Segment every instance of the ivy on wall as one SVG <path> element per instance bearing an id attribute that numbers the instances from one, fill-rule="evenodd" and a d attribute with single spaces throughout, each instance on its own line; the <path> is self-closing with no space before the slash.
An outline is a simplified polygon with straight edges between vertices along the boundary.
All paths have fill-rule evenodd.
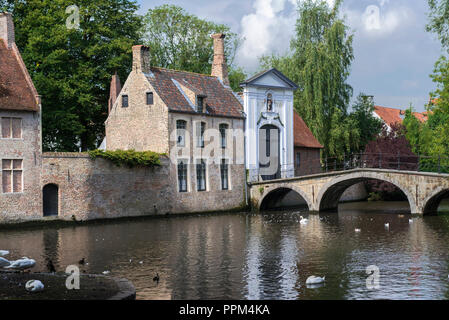
<path id="1" fill-rule="evenodd" d="M 89 156 L 93 159 L 100 157 L 109 160 L 119 167 L 124 165 L 130 167 L 152 167 L 161 165 L 160 158 L 161 154 L 152 151 L 138 152 L 134 150 L 123 150 L 105 151 L 96 149 L 98 150 L 88 151 Z"/>

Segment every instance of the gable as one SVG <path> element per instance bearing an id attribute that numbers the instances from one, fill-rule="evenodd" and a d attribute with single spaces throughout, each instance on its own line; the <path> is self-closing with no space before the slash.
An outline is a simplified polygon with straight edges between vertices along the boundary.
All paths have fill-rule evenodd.
<path id="1" fill-rule="evenodd" d="M 289 79 L 279 71 L 274 68 L 261 72 L 241 83 L 241 86 L 245 86 L 247 85 L 251 86 L 266 87 L 272 87 L 283 88 L 287 89 L 296 90 L 298 87 L 294 82 Z"/>
<path id="2" fill-rule="evenodd" d="M 39 111 L 39 104 L 38 95 L 18 50 L 14 43 L 9 49 L 1 38 L 0 41 L 0 110 Z"/>

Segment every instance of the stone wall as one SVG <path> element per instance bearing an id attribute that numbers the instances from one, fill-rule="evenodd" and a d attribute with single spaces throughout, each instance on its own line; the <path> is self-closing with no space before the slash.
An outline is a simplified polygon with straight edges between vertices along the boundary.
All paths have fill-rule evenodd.
<path id="1" fill-rule="evenodd" d="M 43 164 L 42 187 L 48 184 L 56 184 L 59 189 L 59 218 L 65 220 L 71 220 L 73 215 L 78 220 L 85 220 L 126 217 L 173 214 L 226 210 L 234 209 L 245 202 L 243 181 L 244 170 L 243 165 L 239 167 L 233 167 L 233 174 L 241 179 L 235 182 L 230 191 L 219 191 L 219 178 L 216 173 L 219 168 L 209 167 L 210 177 L 210 187 L 206 192 L 177 193 L 177 183 L 176 166 L 170 163 L 168 158 L 161 159 L 162 166 L 151 168 L 134 168 L 118 167 L 107 160 L 99 158 L 93 160 L 87 154 L 73 153 L 43 153 Z M 195 171 L 192 167 L 190 180 L 192 179 Z"/>
<path id="2" fill-rule="evenodd" d="M 69 220 L 74 216 L 79 220 L 101 219 L 108 218 L 164 214 L 168 212 L 172 196 L 169 181 L 169 168 L 167 159 L 162 159 L 163 166 L 151 168 L 134 168 L 118 167 L 107 160 L 101 158 L 93 160 L 86 154 L 72 153 L 43 153 L 43 162 L 42 186 L 49 184 L 56 184 L 59 189 L 59 218 Z"/>
<path id="3" fill-rule="evenodd" d="M 22 119 L 22 138 L 18 139 L 0 139 L 0 222 L 25 219 L 29 220 L 37 218 L 42 207 L 40 181 L 41 175 L 41 148 L 40 113 L 23 111 L 0 111 L 0 119 L 3 117 L 13 117 Z M 2 166 L 2 160 L 17 159 L 22 161 L 22 181 L 23 191 L 16 193 L 5 193 L 2 186 L 3 174 L 1 170 Z"/>
<path id="4" fill-rule="evenodd" d="M 147 151 L 149 150 L 160 153 L 168 153 L 169 130 L 167 126 L 168 122 L 168 109 L 149 82 L 143 73 L 138 71 L 132 71 L 124 85 L 112 108 L 105 125 L 107 139 L 106 144 L 108 150 L 115 150 L 119 149 L 126 150 L 133 149 L 137 151 Z M 153 92 L 153 105 L 146 105 L 146 92 Z M 122 95 L 128 95 L 128 107 L 122 107 Z"/>

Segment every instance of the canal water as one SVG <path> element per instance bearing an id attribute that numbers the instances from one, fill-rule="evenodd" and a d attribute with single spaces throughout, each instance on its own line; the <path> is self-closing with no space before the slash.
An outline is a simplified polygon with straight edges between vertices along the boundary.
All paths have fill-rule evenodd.
<path id="1" fill-rule="evenodd" d="M 402 202 L 360 203 L 341 204 L 338 212 L 320 214 L 292 211 L 269 212 L 264 214 L 219 214 L 213 215 L 163 218 L 95 224 L 85 226 L 31 230 L 0 231 L 0 249 L 9 249 L 11 258 L 32 257 L 38 262 L 33 271 L 45 271 L 47 260 L 51 259 L 59 271 L 85 257 L 87 264 L 79 267 L 82 271 L 90 273 L 109 271 L 111 276 L 128 278 L 136 286 L 138 299 L 449 299 L 449 216 L 413 217 L 406 213 L 408 205 Z M 309 275 L 326 276 L 324 286 L 312 288 L 306 286 L 305 281 Z M 367 272 L 369 266 L 378 271 L 378 287 Z M 307 224 L 300 224 L 301 215 L 309 220 Z M 152 281 L 156 273 L 161 277 L 159 283 Z"/>

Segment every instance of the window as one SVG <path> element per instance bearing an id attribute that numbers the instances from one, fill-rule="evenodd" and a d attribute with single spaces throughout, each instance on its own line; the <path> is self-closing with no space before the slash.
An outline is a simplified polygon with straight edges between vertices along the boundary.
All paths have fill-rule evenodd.
<path id="1" fill-rule="evenodd" d="M 219 127 L 221 142 L 221 148 L 226 148 L 226 132 L 228 128 L 228 125 L 226 124 L 220 124 Z"/>
<path id="2" fill-rule="evenodd" d="M 123 95 L 122 98 L 122 107 L 128 107 L 128 95 Z"/>
<path id="3" fill-rule="evenodd" d="M 204 160 L 201 160 L 200 163 L 196 164 L 197 178 L 197 190 L 200 191 L 205 191 L 206 189 L 206 165 Z"/>
<path id="4" fill-rule="evenodd" d="M 21 139 L 22 137 L 22 120 L 21 118 L 1 117 L 1 122 L 2 138 L 11 139 L 9 138 L 17 139 Z"/>
<path id="5" fill-rule="evenodd" d="M 3 193 L 19 193 L 23 191 L 22 168 L 22 160 L 12 160 L 8 159 L 6 160 L 2 160 L 2 185 Z"/>
<path id="6" fill-rule="evenodd" d="M 228 164 L 227 164 L 225 159 L 223 159 L 222 158 L 220 167 L 221 177 L 221 189 L 224 190 L 228 190 L 229 188 L 228 168 Z"/>
<path id="7" fill-rule="evenodd" d="M 202 113 L 203 113 L 204 109 L 204 97 L 198 96 L 197 97 L 197 112 Z"/>
<path id="8" fill-rule="evenodd" d="M 187 192 L 187 165 L 185 160 L 181 160 L 178 164 L 178 180 L 179 192 Z"/>
<path id="9" fill-rule="evenodd" d="M 206 123 L 202 122 L 198 124 L 197 131 L 197 147 L 202 148 L 204 148 L 204 135 L 205 131 Z"/>
<path id="10" fill-rule="evenodd" d="M 186 146 L 185 145 L 185 135 L 186 125 L 186 121 L 182 120 L 178 120 L 176 121 L 177 135 L 177 146 L 182 147 Z"/>
<path id="11" fill-rule="evenodd" d="M 153 93 L 151 92 L 147 92 L 146 95 L 146 100 L 147 105 L 153 105 Z"/>
<path id="12" fill-rule="evenodd" d="M 302 153 L 298 152 L 296 154 L 296 167 L 298 167 L 299 169 L 301 162 L 301 154 Z"/>

